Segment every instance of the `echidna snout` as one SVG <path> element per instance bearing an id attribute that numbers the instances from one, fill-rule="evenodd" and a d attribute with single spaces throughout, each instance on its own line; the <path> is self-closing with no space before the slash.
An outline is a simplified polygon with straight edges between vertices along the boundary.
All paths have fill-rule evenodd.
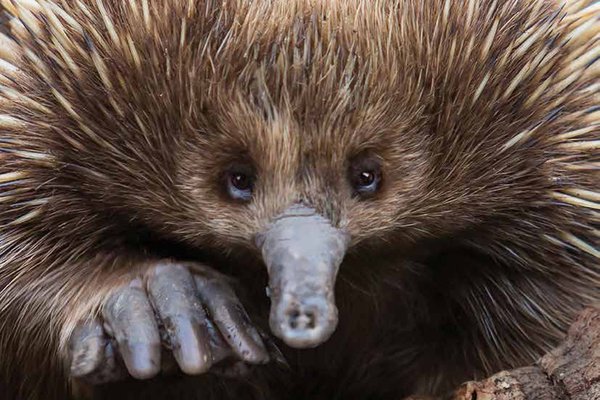
<path id="1" fill-rule="evenodd" d="M 258 237 L 257 243 L 261 250 L 268 270 L 271 302 L 270 323 L 272 332 L 290 346 L 298 348 L 306 348 L 318 346 L 327 340 L 335 330 L 338 319 L 334 296 L 334 289 L 337 273 L 344 256 L 348 243 L 348 234 L 342 229 L 333 227 L 328 219 L 319 214 L 312 208 L 301 205 L 294 205 L 277 217 L 263 234 Z"/>

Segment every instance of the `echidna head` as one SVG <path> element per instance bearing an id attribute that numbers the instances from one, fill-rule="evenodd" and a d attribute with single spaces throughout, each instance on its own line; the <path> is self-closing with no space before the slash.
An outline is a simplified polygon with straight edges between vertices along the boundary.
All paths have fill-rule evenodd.
<path id="1" fill-rule="evenodd" d="M 398 209 L 409 213 L 423 195 L 427 155 L 422 145 L 424 140 L 410 128 L 399 130 L 393 124 L 394 107 L 387 105 L 378 110 L 377 99 L 353 109 L 344 109 L 335 124 L 329 120 L 336 107 L 346 107 L 350 99 L 325 97 L 314 100 L 323 104 L 323 109 L 306 110 L 301 114 L 295 114 L 283 100 L 266 108 L 254 100 L 260 91 L 235 84 L 215 97 L 215 102 L 207 105 L 205 112 L 211 123 L 209 127 L 203 126 L 195 136 L 189 138 L 178 162 L 178 192 L 188 200 L 182 202 L 190 213 L 186 223 L 188 232 L 194 231 L 190 224 L 199 222 L 198 216 L 206 219 L 197 231 L 208 232 L 214 242 L 227 246 L 251 246 L 260 253 L 268 271 L 271 306 L 270 323 L 272 331 L 289 345 L 296 347 L 313 347 L 327 340 L 335 329 L 338 318 L 334 295 L 336 277 L 347 250 L 353 250 L 364 242 L 384 236 L 399 226 Z M 368 87 L 356 90 L 369 96 Z"/>
<path id="2" fill-rule="evenodd" d="M 20 71 L 13 86 L 15 115 L 52 154 L 36 159 L 55 196 L 76 185 L 81 204 L 102 206 L 102 214 L 110 210 L 185 242 L 228 249 L 241 245 L 261 255 L 270 275 L 271 325 L 275 334 L 294 347 L 311 347 L 326 341 L 338 323 L 333 291 L 345 254 L 370 243 L 445 234 L 505 209 L 532 203 L 537 193 L 528 189 L 540 183 L 539 151 L 525 142 L 535 141 L 543 123 L 552 124 L 552 114 L 543 108 L 545 91 L 538 91 L 543 73 L 515 79 L 515 71 L 529 71 L 543 59 L 536 52 L 524 51 L 513 57 L 500 57 L 515 39 L 511 29 L 529 25 L 526 14 L 515 17 L 508 6 L 496 17 L 504 21 L 493 40 L 479 38 L 481 29 L 465 26 L 460 2 L 448 9 L 424 2 L 377 3 L 378 11 L 364 13 L 354 2 L 336 2 L 334 7 L 303 2 L 290 6 L 263 7 L 252 2 L 160 2 L 146 10 L 133 8 L 133 2 L 115 2 L 106 8 L 98 4 L 66 6 L 58 15 L 45 6 L 35 12 L 50 14 L 36 20 L 44 27 L 18 31 L 24 52 L 17 62 Z M 546 29 L 540 33 L 538 43 L 554 43 Z M 445 30 L 438 30 L 440 10 L 444 10 Z M 32 148 L 23 157 L 38 154 Z M 538 12 L 548 14 L 550 5 Z"/>

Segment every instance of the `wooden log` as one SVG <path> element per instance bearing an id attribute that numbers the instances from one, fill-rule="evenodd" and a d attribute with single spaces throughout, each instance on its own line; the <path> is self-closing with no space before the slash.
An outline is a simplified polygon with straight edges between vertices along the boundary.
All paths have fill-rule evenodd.
<path id="1" fill-rule="evenodd" d="M 476 382 L 468 382 L 459 387 L 451 396 L 442 399 L 459 400 L 600 400 L 600 307 L 586 309 L 571 327 L 565 341 L 558 347 L 539 360 L 535 365 L 498 373 L 487 379 Z M 405 400 L 443 400 L 430 397 L 413 397 Z"/>

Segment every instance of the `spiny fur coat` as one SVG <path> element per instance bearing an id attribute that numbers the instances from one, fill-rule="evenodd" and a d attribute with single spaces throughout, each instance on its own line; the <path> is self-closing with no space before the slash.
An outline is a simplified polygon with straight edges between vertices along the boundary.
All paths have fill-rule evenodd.
<path id="1" fill-rule="evenodd" d="M 146 260 L 164 256 L 201 260 L 239 279 L 239 294 L 257 324 L 266 327 L 265 271 L 250 245 L 253 234 L 294 199 L 306 199 L 354 238 L 336 284 L 341 323 L 333 337 L 317 349 L 300 351 L 281 347 L 291 368 L 259 367 L 245 380 L 225 380 L 214 377 L 163 377 L 150 382 L 128 382 L 99 389 L 98 398 L 272 399 L 291 398 L 398 398 L 411 393 L 439 393 L 462 381 L 531 362 L 561 338 L 577 310 L 600 299 L 599 237 L 600 181 L 600 7 L 592 1 L 498 0 L 195 1 L 169 0 L 3 0 L 0 57 L 0 386 L 3 399 L 64 399 L 74 386 L 64 374 L 69 334 L 80 319 L 95 315 L 113 288 L 129 279 Z M 376 198 L 361 202 L 352 197 L 345 180 L 348 158 L 368 148 L 383 159 L 384 188 Z M 258 170 L 257 194 L 250 205 L 231 204 L 222 198 L 216 178 L 222 166 L 242 153 Z"/>

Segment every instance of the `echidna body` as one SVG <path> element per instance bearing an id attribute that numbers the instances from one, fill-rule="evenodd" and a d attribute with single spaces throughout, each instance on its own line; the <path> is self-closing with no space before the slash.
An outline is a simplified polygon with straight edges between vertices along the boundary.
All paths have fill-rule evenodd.
<path id="1" fill-rule="evenodd" d="M 600 300 L 599 231 L 600 169 L 600 9 L 597 3 L 579 0 L 562 3 L 539 0 L 329 1 L 128 1 L 2 0 L 6 18 L 0 39 L 0 387 L 9 398 L 63 398 L 68 391 L 69 341 L 79 321 L 96 317 L 113 291 L 144 271 L 149 262 L 165 257 L 203 262 L 238 279 L 239 296 L 255 324 L 267 332 L 268 298 L 263 294 L 267 274 L 256 242 L 278 215 L 297 203 L 311 208 L 347 237 L 347 252 L 335 284 L 340 324 L 327 342 L 311 350 L 298 350 L 279 344 L 290 369 L 260 365 L 242 380 L 206 374 L 199 377 L 160 377 L 148 383 L 131 381 L 95 389 L 99 398 L 249 398 L 362 398 L 396 398 L 413 393 L 440 393 L 465 380 L 503 369 L 529 364 L 560 339 L 577 311 Z M 254 177 L 251 197 L 224 189 L 224 176 L 234 165 L 248 169 Z M 242 190 L 244 175 L 235 175 Z"/>

